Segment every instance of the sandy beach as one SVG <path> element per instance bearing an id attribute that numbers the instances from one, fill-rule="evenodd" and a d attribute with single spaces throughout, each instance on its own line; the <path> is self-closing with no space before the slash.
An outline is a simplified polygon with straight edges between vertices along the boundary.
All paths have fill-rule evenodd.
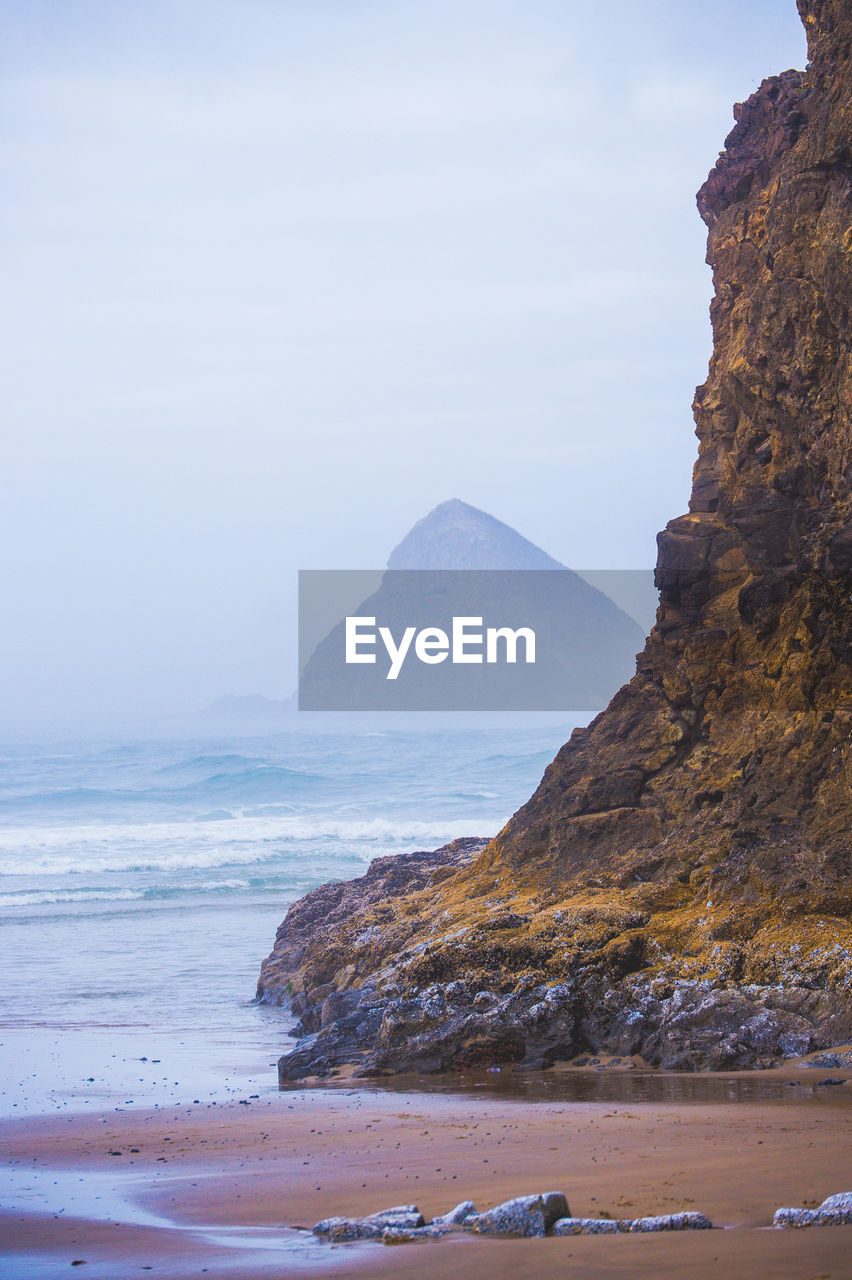
<path id="1" fill-rule="evenodd" d="M 214 1105 L 5 1121 L 0 1131 L 6 1188 L 0 1220 L 0 1274 L 7 1277 L 66 1276 L 76 1262 L 82 1275 L 120 1278 L 145 1274 L 179 1277 L 326 1276 L 493 1277 L 693 1277 L 815 1280 L 852 1275 L 852 1227 L 766 1230 L 779 1205 L 810 1206 L 852 1185 L 852 1084 L 813 1089 L 811 1081 L 765 1102 L 538 1102 L 478 1094 L 349 1089 L 301 1090 Z M 720 1230 L 660 1235 L 514 1240 L 464 1236 L 394 1248 L 368 1243 L 328 1246 L 302 1229 L 331 1214 L 362 1215 L 396 1203 L 416 1202 L 428 1218 L 469 1197 L 483 1208 L 515 1195 L 547 1189 L 564 1189 L 574 1215 L 628 1217 L 687 1209 L 703 1210 Z"/>

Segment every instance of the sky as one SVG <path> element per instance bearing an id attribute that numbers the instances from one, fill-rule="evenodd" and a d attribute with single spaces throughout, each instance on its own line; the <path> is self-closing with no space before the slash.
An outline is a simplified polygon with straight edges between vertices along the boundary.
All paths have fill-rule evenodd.
<path id="1" fill-rule="evenodd" d="M 690 401 L 709 360 L 710 277 L 695 196 L 733 123 L 732 108 L 768 75 L 805 63 L 805 42 L 793 0 L 614 0 L 606 6 L 554 0 L 0 0 L 0 384 L 4 418 L 0 443 L 0 735 L 122 726 L 200 707 L 227 693 L 288 697 L 295 685 L 295 599 L 298 568 L 378 568 L 413 523 L 439 502 L 456 496 L 499 517 L 571 568 L 644 568 L 654 563 L 656 531 L 686 509 L 695 450 Z"/>

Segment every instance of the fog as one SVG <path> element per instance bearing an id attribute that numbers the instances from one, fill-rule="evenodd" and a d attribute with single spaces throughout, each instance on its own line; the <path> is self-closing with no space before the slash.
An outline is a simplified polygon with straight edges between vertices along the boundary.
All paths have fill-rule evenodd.
<path id="1" fill-rule="evenodd" d="M 686 507 L 695 448 L 690 403 L 708 363 L 710 279 L 694 197 L 732 125 L 732 107 L 770 74 L 805 62 L 804 39 L 793 0 L 617 1 L 602 7 L 565 0 L 345 0 L 76 0 L 0 6 L 3 305 L 0 362 L 3 395 L 0 734 L 115 728 L 202 706 L 225 693 L 288 697 L 296 683 L 295 579 L 298 568 L 374 568 L 428 509 L 454 495 L 487 510 L 573 568 L 642 568 L 654 562 L 656 530 Z"/>

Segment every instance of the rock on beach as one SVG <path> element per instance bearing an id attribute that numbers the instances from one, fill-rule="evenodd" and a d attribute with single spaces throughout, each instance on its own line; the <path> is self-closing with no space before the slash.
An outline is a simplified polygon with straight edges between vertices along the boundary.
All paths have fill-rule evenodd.
<path id="1" fill-rule="evenodd" d="M 825 1225 L 839 1225 L 852 1223 L 852 1192 L 843 1192 L 834 1194 L 825 1199 L 817 1209 L 795 1208 L 778 1208 L 773 1219 L 773 1226 L 777 1228 L 800 1228 Z"/>
<path id="2" fill-rule="evenodd" d="M 479 1234 L 506 1234 L 525 1237 L 538 1237 L 546 1235 L 557 1220 L 569 1216 L 570 1211 L 564 1194 L 555 1190 L 538 1194 L 516 1197 L 480 1214 L 472 1215 L 465 1220 L 465 1227 Z"/>

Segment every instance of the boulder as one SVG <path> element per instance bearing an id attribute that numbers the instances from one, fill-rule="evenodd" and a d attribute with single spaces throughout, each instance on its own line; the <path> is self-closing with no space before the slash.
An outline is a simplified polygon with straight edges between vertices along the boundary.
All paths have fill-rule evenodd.
<path id="1" fill-rule="evenodd" d="M 552 1234 L 557 1236 L 610 1234 L 624 1232 L 627 1228 L 626 1224 L 621 1221 L 603 1218 L 579 1218 L 568 1217 L 557 1220 L 552 1229 Z"/>
<path id="2" fill-rule="evenodd" d="M 713 1225 L 709 1218 L 699 1212 L 680 1212 L 666 1215 L 644 1217 L 629 1221 L 626 1225 L 628 1232 L 651 1232 L 711 1229 Z"/>
<path id="3" fill-rule="evenodd" d="M 479 1234 L 511 1235 L 527 1237 L 541 1237 L 548 1233 L 556 1221 L 569 1216 L 570 1212 L 564 1194 L 560 1192 L 552 1191 L 538 1194 L 516 1197 L 480 1214 L 473 1214 L 465 1219 L 465 1227 Z"/>
<path id="4" fill-rule="evenodd" d="M 384 1229 L 415 1230 L 424 1226 L 424 1219 L 416 1205 L 403 1205 L 389 1208 L 361 1218 L 354 1218 L 339 1216 L 321 1220 L 312 1229 L 314 1235 L 327 1239 L 331 1242 L 340 1242 L 371 1239 L 380 1239 Z"/>
<path id="5" fill-rule="evenodd" d="M 817 1209 L 791 1208 L 781 1208 L 776 1211 L 772 1226 L 783 1228 L 799 1228 L 823 1225 L 839 1225 L 852 1223 L 852 1192 L 835 1193 L 826 1198 Z"/>
<path id="6" fill-rule="evenodd" d="M 680 1212 L 674 1214 L 651 1216 L 630 1220 L 615 1220 L 603 1218 L 564 1218 L 555 1223 L 552 1230 L 552 1235 L 580 1235 L 712 1229 L 712 1223 L 704 1214 L 696 1212 Z"/>
<path id="7" fill-rule="evenodd" d="M 817 1225 L 819 1218 L 818 1210 L 799 1208 L 779 1208 L 774 1214 L 772 1226 L 778 1228 L 799 1228 Z"/>
<path id="8" fill-rule="evenodd" d="M 324 1238 L 333 1243 L 380 1238 L 382 1229 L 376 1224 L 372 1224 L 362 1219 L 355 1219 L 338 1216 L 319 1221 L 313 1228 L 313 1234 L 319 1237 Z"/>
<path id="9" fill-rule="evenodd" d="M 418 1228 L 407 1228 L 387 1227 L 382 1231 L 381 1236 L 382 1243 L 389 1245 L 416 1243 L 431 1239 L 439 1239 L 448 1234 L 453 1229 L 448 1226 L 444 1227 L 428 1224 Z"/>
<path id="10" fill-rule="evenodd" d="M 470 1200 L 465 1200 L 446 1213 L 433 1218 L 430 1225 L 438 1227 L 452 1227 L 462 1225 L 471 1215 L 475 1214 L 474 1202 Z"/>

